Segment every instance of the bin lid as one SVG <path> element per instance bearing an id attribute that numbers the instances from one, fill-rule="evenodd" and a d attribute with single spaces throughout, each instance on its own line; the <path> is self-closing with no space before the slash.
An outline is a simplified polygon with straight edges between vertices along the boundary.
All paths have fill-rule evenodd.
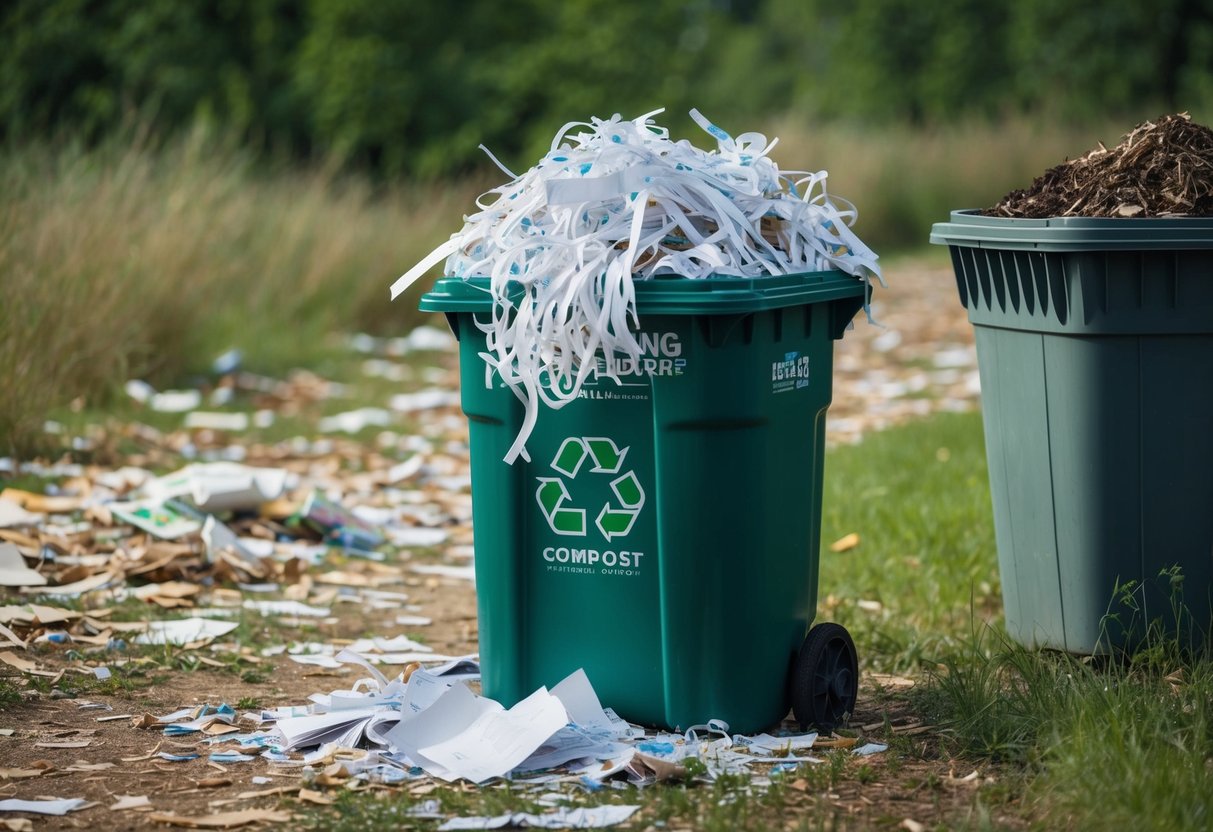
<path id="1" fill-rule="evenodd" d="M 786 275 L 755 277 L 724 276 L 692 279 L 673 275 L 660 275 L 634 282 L 637 310 L 640 315 L 668 314 L 679 315 L 746 313 L 846 299 L 858 299 L 857 310 L 868 289 L 864 281 L 835 270 Z M 444 277 L 435 282 L 433 289 L 421 298 L 420 309 L 427 312 L 490 312 L 493 306 L 489 277 L 458 278 Z M 516 295 L 521 298 L 523 288 L 517 284 Z"/>
<path id="2" fill-rule="evenodd" d="M 933 224 L 929 240 L 934 244 L 969 247 L 1064 252 L 1107 250 L 1191 249 L 1213 249 L 1213 217 L 1106 218 L 1068 217 L 1031 219 L 985 216 L 977 209 L 952 211 L 950 222 Z"/>

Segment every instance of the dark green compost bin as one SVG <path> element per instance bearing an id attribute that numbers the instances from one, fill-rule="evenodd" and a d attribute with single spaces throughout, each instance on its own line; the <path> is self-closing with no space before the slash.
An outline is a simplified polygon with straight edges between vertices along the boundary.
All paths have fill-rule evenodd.
<path id="1" fill-rule="evenodd" d="M 638 361 L 611 356 L 623 383 L 592 376 L 579 398 L 560 410 L 542 409 L 527 446 L 531 461 L 502 462 L 523 423 L 524 407 L 495 374 L 486 383 L 485 338 L 476 321 L 487 322 L 493 307 L 487 279 L 442 278 L 421 301 L 422 311 L 445 312 L 460 343 L 462 406 L 469 419 L 479 628 L 484 693 L 508 705 L 582 667 L 604 703 L 632 722 L 680 729 L 719 718 L 741 733 L 767 728 L 787 715 L 790 698 L 802 723 L 834 724 L 853 708 L 858 673 L 851 638 L 837 625 L 819 625 L 805 638 L 816 607 L 826 407 L 831 401 L 833 344 L 864 301 L 865 283 L 839 272 L 757 278 L 658 278 L 635 282 L 642 354 Z"/>
<path id="2" fill-rule="evenodd" d="M 1207 645 L 1213 594 L 1213 219 L 996 218 L 959 210 L 932 229 L 930 242 L 949 246 L 961 299 L 975 328 L 995 526 L 1008 631 L 1021 642 L 1084 654 L 1137 645 L 1151 620 L 1190 647 Z M 1126 604 L 1120 596 L 1129 582 L 1135 588 Z"/>

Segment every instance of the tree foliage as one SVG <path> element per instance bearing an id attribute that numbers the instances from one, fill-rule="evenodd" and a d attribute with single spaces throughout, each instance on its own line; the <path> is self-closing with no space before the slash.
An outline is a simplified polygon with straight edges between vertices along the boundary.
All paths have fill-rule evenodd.
<path id="1" fill-rule="evenodd" d="M 728 126 L 791 112 L 870 123 L 905 121 L 927 124 L 1025 111 L 1078 120 L 1189 109 L 1200 115 L 1213 97 L 1213 0 L 1075 0 L 1061 5 L 1053 0 L 857 0 L 842 4 L 808 0 L 652 0 L 637 4 L 600 0 L 450 0 L 446 3 L 403 0 L 10 0 L 0 7 L 0 137 L 29 141 L 58 134 L 94 139 L 134 121 L 164 134 L 204 120 L 261 148 L 336 157 L 391 175 L 437 176 L 483 162 L 477 146 L 483 142 L 508 162 L 532 158 L 562 123 L 620 112 L 628 117 L 666 106 L 666 122 L 680 129 L 691 106 Z"/>

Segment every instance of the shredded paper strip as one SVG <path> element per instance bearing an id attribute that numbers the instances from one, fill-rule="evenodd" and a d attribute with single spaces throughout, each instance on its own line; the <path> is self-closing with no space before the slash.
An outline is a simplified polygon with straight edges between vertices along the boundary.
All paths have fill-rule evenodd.
<path id="1" fill-rule="evenodd" d="M 505 460 L 527 459 L 525 444 L 535 425 L 540 404 L 559 409 L 579 396 L 583 384 L 597 373 L 617 381 L 613 361 L 597 362 L 598 354 L 636 360 L 640 354 L 634 280 L 669 274 L 691 279 L 723 276 L 756 277 L 836 269 L 865 281 L 882 281 L 876 255 L 850 230 L 857 216 L 854 206 L 826 191 L 827 172 L 781 171 L 769 155 L 777 141 L 750 131 L 734 138 L 692 109 L 691 116 L 717 142 L 717 149 L 705 152 L 685 140 L 671 141 L 667 130 L 653 123 L 660 110 L 629 121 L 620 117 L 565 124 L 553 139 L 549 153 L 520 177 L 502 167 L 512 180 L 477 199 L 480 211 L 466 218 L 465 226 L 393 284 L 392 299 L 442 260 L 449 277 L 488 277 L 495 308 L 490 321 L 478 323 L 486 333 L 487 382 L 495 372 L 525 405 L 525 420 Z"/>

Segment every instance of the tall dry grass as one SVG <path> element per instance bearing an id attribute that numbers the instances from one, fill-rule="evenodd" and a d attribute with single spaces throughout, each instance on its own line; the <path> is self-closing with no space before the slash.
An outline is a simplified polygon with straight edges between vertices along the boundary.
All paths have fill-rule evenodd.
<path id="1" fill-rule="evenodd" d="M 200 132 L 153 150 L 136 141 L 87 150 L 25 146 L 0 152 L 0 452 L 27 449 L 50 411 L 81 397 L 96 404 L 131 376 L 166 383 L 206 367 L 214 356 L 233 345 L 243 348 L 252 367 L 270 370 L 305 362 L 332 329 L 404 330 L 415 318 L 417 289 L 392 305 L 386 300 L 389 282 L 460 226 L 479 188 L 472 184 L 376 187 L 364 179 L 323 170 L 254 164 L 244 153 Z M 774 155 L 783 168 L 829 169 L 831 190 L 860 207 L 859 232 L 878 251 L 925 245 L 930 226 L 953 208 L 989 205 L 1011 187 L 1023 187 L 1045 168 L 1094 145 L 1096 140 L 1115 141 L 1118 131 L 1079 131 L 1027 120 L 924 131 L 901 127 L 870 131 L 839 125 L 819 127 L 787 116 L 766 126 L 783 140 Z"/>
<path id="2" fill-rule="evenodd" d="M 26 147 L 4 153 L 0 167 L 0 454 L 28 449 L 51 409 L 82 397 L 97 404 L 131 376 L 166 384 L 208 366 L 215 355 L 232 346 L 242 347 L 251 366 L 271 370 L 305 362 L 333 329 L 367 328 L 385 332 L 403 331 L 417 318 L 415 299 L 388 303 L 389 282 L 449 234 L 475 194 L 470 186 L 375 189 L 367 181 L 318 170 L 271 173 L 256 168 L 244 154 L 198 134 L 155 152 L 135 144 L 88 151 Z"/>

